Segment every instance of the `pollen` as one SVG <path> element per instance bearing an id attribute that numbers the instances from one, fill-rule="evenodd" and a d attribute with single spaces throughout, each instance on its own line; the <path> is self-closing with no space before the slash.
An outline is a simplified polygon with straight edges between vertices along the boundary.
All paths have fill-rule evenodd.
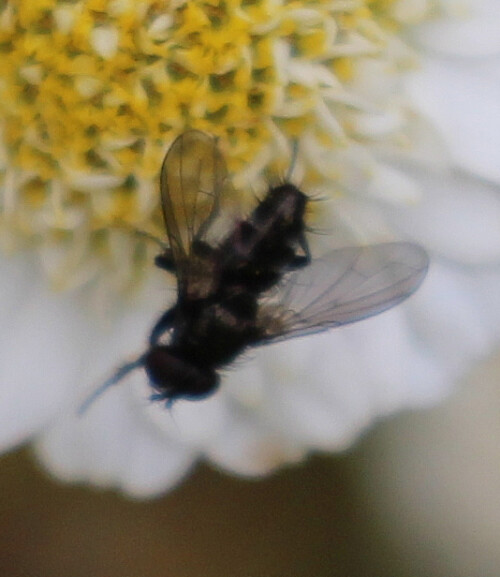
<path id="1" fill-rule="evenodd" d="M 115 251 L 116 239 L 124 236 L 124 223 L 132 230 L 146 230 L 161 235 L 161 213 L 159 209 L 158 174 L 166 150 L 178 135 L 188 129 L 199 129 L 217 137 L 234 180 L 242 184 L 241 194 L 251 196 L 272 168 L 286 166 L 295 142 L 305 136 L 324 145 L 326 131 L 329 148 L 345 147 L 346 138 L 356 142 L 352 113 L 360 101 L 352 87 L 366 59 L 390 60 L 393 70 L 408 60 L 406 52 L 399 53 L 389 41 L 398 25 L 394 1 L 386 0 L 309 0 L 288 2 L 265 0 L 226 0 L 222 2 L 191 0 L 75 0 L 71 2 L 52 0 L 6 0 L 0 4 L 0 50 L 2 58 L 0 77 L 0 178 L 3 193 L 0 205 L 0 241 L 9 249 L 29 244 L 41 250 L 50 274 L 64 267 L 70 286 L 111 274 L 114 270 L 140 270 L 139 250 Z M 317 174 L 318 168 L 306 159 L 303 173 Z M 144 243 L 131 233 L 128 243 Z"/>

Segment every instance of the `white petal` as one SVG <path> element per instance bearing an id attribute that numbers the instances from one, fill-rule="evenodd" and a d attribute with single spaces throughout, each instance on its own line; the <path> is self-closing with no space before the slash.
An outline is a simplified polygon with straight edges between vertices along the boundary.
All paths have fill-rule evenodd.
<path id="1" fill-rule="evenodd" d="M 295 436 L 298 442 L 305 443 L 312 448 L 337 451 L 346 448 L 373 421 L 398 409 L 434 402 L 448 390 L 449 385 L 437 363 L 425 357 L 412 341 L 405 317 L 405 310 L 401 308 L 368 321 L 284 345 L 286 353 L 282 362 L 286 366 L 300 348 L 307 350 L 307 357 L 299 364 L 292 363 L 293 377 L 268 383 L 267 418 L 282 430 L 282 435 Z M 269 359 L 265 366 L 272 362 L 272 351 L 268 351 Z"/>
<path id="2" fill-rule="evenodd" d="M 145 412 L 149 418 L 163 433 L 167 437 L 185 445 L 195 450 L 201 450 L 206 448 L 217 438 L 226 431 L 225 427 L 231 410 L 231 406 L 223 389 L 207 399 L 196 402 L 181 400 L 177 401 L 172 408 L 167 409 L 164 403 L 157 402 L 151 403 L 145 408 Z M 144 381 L 144 398 L 152 392 L 150 384 Z"/>
<path id="3" fill-rule="evenodd" d="M 205 453 L 209 461 L 227 471 L 246 476 L 259 476 L 269 473 L 284 463 L 299 462 L 306 452 L 291 439 L 281 436 L 271 430 L 267 430 L 262 423 L 256 424 L 254 416 L 244 410 L 236 411 L 227 424 L 227 428 L 224 434 Z"/>
<path id="4" fill-rule="evenodd" d="M 429 0 L 398 0 L 394 3 L 393 12 L 394 17 L 401 22 L 407 24 L 418 23 L 425 19 L 426 14 L 429 8 Z"/>
<path id="5" fill-rule="evenodd" d="M 468 287 L 466 281 L 467 273 L 459 268 L 435 261 L 431 265 L 428 276 L 418 293 L 413 298 L 413 305 L 417 313 L 413 322 L 415 330 L 430 355 L 440 360 L 448 370 L 449 374 L 455 378 L 469 367 L 471 363 L 484 357 L 491 352 L 494 338 L 494 334 L 483 315 L 487 313 L 478 301 L 476 293 Z"/>
<path id="6" fill-rule="evenodd" d="M 406 167 L 405 176 L 413 179 L 414 183 L 420 187 L 420 201 L 410 207 L 400 204 L 386 204 L 382 210 L 396 230 L 416 240 L 436 254 L 464 264 L 479 265 L 492 265 L 500 261 L 500 187 L 460 171 L 446 172 L 434 171 L 428 167 Z"/>
<path id="7" fill-rule="evenodd" d="M 500 5 L 497 0 L 469 0 L 468 4 L 462 1 L 452 0 L 440 0 L 447 10 L 446 18 L 438 19 L 420 26 L 415 34 L 416 38 L 425 46 L 430 49 L 447 54 L 470 56 L 484 56 L 500 52 L 500 35 L 499 31 L 500 13 Z"/>
<path id="8" fill-rule="evenodd" d="M 500 339 L 500 267 L 491 267 L 493 268 L 475 269 L 464 271 L 469 273 L 462 278 L 461 284 L 464 289 L 468 290 L 475 300 L 478 311 L 477 321 L 485 329 L 491 332 L 494 337 L 496 344 Z"/>
<path id="9" fill-rule="evenodd" d="M 328 447 L 338 450 L 345 448 L 355 436 L 369 422 L 369 412 L 368 401 L 355 384 L 361 380 L 359 363 L 351 363 L 345 353 L 349 346 L 345 331 L 337 331 L 327 335 L 298 340 L 264 350 L 260 362 L 263 367 L 262 375 L 267 391 L 265 405 L 262 409 L 267 421 L 272 424 L 285 436 L 295 437 L 295 442 L 324 449 Z M 349 382 L 350 386 L 345 388 L 336 386 L 337 382 Z M 337 361 L 342 358 L 340 366 Z"/>
<path id="10" fill-rule="evenodd" d="M 2 360 L 0 364 L 0 448 L 4 449 L 23 441 L 43 426 L 71 396 L 73 387 L 76 382 L 82 356 L 89 333 L 78 295 L 62 294 L 51 291 L 32 262 L 28 258 L 18 257 L 14 259 L 2 259 L 0 263 L 2 280 L 1 319 L 3 328 L 0 345 Z"/>
<path id="11" fill-rule="evenodd" d="M 133 496 L 148 497 L 153 496 L 177 484 L 191 466 L 195 456 L 183 446 L 170 442 L 145 420 L 139 407 L 132 405 L 127 390 L 123 388 L 111 392 L 82 417 L 68 411 L 46 434 L 41 436 L 36 445 L 38 455 L 46 466 L 57 475 L 66 480 L 91 483 L 104 487 L 119 487 Z"/>
<path id="12" fill-rule="evenodd" d="M 500 56 L 482 60 L 456 60 L 441 58 L 426 59 L 422 70 L 409 78 L 409 89 L 416 106 L 430 118 L 443 135 L 457 165 L 490 179 L 500 183 L 500 166 L 499 157 L 500 135 L 500 115 L 499 111 L 500 93 Z"/>

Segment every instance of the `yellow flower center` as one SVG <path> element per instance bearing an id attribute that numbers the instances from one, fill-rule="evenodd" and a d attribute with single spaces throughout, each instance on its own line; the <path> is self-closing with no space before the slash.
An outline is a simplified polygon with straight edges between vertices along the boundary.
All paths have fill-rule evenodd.
<path id="1" fill-rule="evenodd" d="M 113 223 L 124 221 L 138 228 L 159 229 L 157 177 L 165 151 L 176 136 L 188 128 L 199 129 L 218 137 L 231 174 L 244 192 L 253 194 L 247 183 L 262 179 L 265 168 L 285 174 L 292 142 L 307 133 L 334 150 L 363 139 L 355 133 L 351 111 L 359 105 L 348 89 L 357 76 L 360 62 L 381 57 L 396 68 L 407 61 L 408 54 L 389 49 L 391 36 L 399 25 L 395 0 L 312 0 L 287 2 L 272 0 L 66 0 L 5 0 L 0 3 L 0 116 L 1 222 L 3 242 L 14 246 L 24 239 L 51 252 L 46 264 L 53 273 L 62 267 L 79 282 L 109 271 Z M 131 262 L 138 256 L 134 250 L 119 256 Z M 305 166 L 313 179 L 318 168 Z"/>

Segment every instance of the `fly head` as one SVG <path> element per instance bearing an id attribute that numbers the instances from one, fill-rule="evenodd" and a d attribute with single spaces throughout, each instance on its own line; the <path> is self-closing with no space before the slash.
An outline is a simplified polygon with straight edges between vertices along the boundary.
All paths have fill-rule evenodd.
<path id="1" fill-rule="evenodd" d="M 157 392 L 154 399 L 163 399 L 170 403 L 181 398 L 193 400 L 202 399 L 214 393 L 218 389 L 219 381 L 217 373 L 211 368 L 202 368 L 198 367 L 188 360 L 184 359 L 180 353 L 173 350 L 171 346 L 165 345 L 158 345 L 150 348 L 144 356 L 143 362 L 146 372 L 153 387 Z"/>

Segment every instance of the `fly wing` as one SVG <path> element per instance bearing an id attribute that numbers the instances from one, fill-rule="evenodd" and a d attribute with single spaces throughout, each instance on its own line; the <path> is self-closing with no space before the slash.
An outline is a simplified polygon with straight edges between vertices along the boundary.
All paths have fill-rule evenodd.
<path id="1" fill-rule="evenodd" d="M 388 243 L 363 247 L 352 247 L 335 250 L 305 267 L 288 275 L 277 289 L 261 304 L 258 321 L 263 333 L 262 344 L 310 334 L 361 320 L 382 312 L 400 303 L 408 297 L 419 287 L 426 275 L 429 263 L 427 253 L 419 246 L 409 243 Z"/>
<path id="2" fill-rule="evenodd" d="M 173 259 L 179 275 L 184 273 L 190 258 L 194 241 L 202 239 L 219 209 L 220 192 L 227 174 L 224 160 L 216 145 L 215 139 L 199 131 L 191 130 L 180 135 L 171 146 L 166 155 L 161 169 L 160 182 L 161 200 L 165 224 Z"/>

